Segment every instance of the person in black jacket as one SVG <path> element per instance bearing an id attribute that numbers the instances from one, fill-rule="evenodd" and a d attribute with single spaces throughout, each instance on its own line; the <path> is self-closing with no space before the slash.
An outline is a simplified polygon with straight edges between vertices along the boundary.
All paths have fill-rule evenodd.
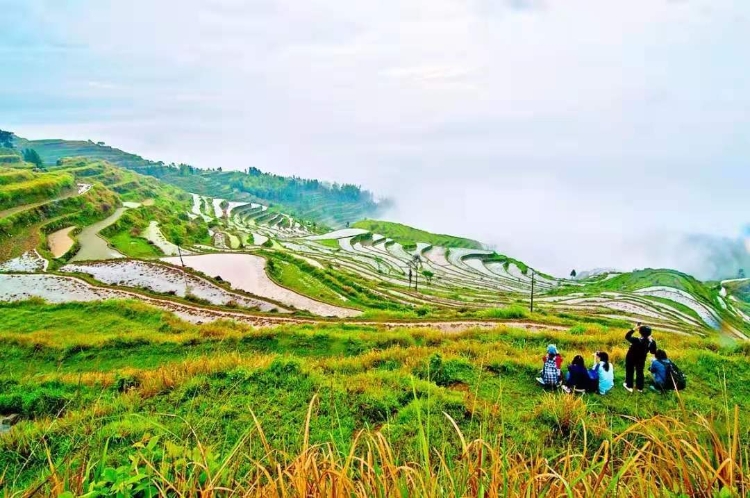
<path id="1" fill-rule="evenodd" d="M 657 350 L 657 345 L 655 340 L 651 337 L 652 331 L 650 327 L 638 323 L 633 329 L 629 330 L 624 338 L 631 344 L 626 356 L 626 381 L 623 385 L 627 391 L 633 392 L 633 378 L 635 373 L 635 388 L 642 392 L 644 387 L 644 372 L 646 360 L 649 353 L 655 354 Z M 633 337 L 637 329 L 639 333 L 639 337 Z"/>

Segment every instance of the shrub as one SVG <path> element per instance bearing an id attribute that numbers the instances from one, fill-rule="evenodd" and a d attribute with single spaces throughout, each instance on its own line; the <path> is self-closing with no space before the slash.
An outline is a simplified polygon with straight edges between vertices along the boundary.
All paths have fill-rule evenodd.
<path id="1" fill-rule="evenodd" d="M 453 359 L 443 360 L 442 356 L 438 353 L 434 353 L 429 358 L 426 363 L 419 368 L 416 373 L 419 377 L 433 382 L 439 386 L 448 386 L 461 383 L 466 384 L 470 383 L 474 378 L 475 372 L 473 365 L 468 361 L 461 359 Z"/>
<path id="2" fill-rule="evenodd" d="M 584 424 L 587 412 L 587 409 L 582 397 L 574 395 L 552 394 L 547 394 L 540 402 L 534 412 L 534 419 L 548 426 L 553 431 L 553 438 L 556 436 L 568 439 L 573 439 L 583 435 L 585 429 Z"/>
<path id="3" fill-rule="evenodd" d="M 528 311 L 524 308 L 518 305 L 512 305 L 505 308 L 492 308 L 480 311 L 476 314 L 482 318 L 505 319 L 523 319 L 528 317 Z"/>

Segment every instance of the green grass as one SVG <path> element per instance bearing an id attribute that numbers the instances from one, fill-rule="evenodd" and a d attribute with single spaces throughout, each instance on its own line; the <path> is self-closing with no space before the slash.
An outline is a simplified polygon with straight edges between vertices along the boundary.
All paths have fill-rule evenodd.
<path id="1" fill-rule="evenodd" d="M 5 168 L 0 167 L 0 185 L 7 185 L 19 182 L 27 181 L 32 180 L 34 176 L 31 171 L 21 169 L 17 169 Z"/>
<path id="2" fill-rule="evenodd" d="M 688 375 L 689 388 L 680 395 L 631 395 L 618 388 L 607 397 L 587 396 L 573 415 L 553 409 L 564 406 L 564 396 L 550 398 L 534 382 L 546 344 L 555 342 L 567 361 L 579 352 L 588 359 L 594 350 L 608 350 L 615 365 L 616 385 L 622 382 L 625 347 L 623 332 L 579 323 L 574 332 L 528 332 L 507 327 L 448 334 L 429 330 L 396 330 L 352 324 L 309 325 L 260 330 L 232 323 L 192 325 L 139 303 L 123 302 L 53 305 L 34 301 L 0 307 L 0 365 L 0 413 L 19 412 L 26 418 L 0 441 L 0 466 L 9 489 L 23 489 L 40 480 L 49 466 L 44 451 L 30 451 L 43 433 L 55 466 L 75 468 L 84 452 L 100 455 L 107 444 L 107 465 L 125 465 L 138 442 L 155 434 L 182 445 L 196 436 L 213 455 L 227 455 L 258 417 L 271 447 L 293 452 L 303 445 L 301 425 L 313 396 L 319 399 L 310 422 L 310 443 L 332 441 L 345 449 L 360 428 L 381 428 L 393 443 L 399 461 L 420 459 L 420 431 L 429 426 L 429 442 L 449 460 L 457 457 L 455 430 L 443 413 L 450 414 L 467 439 L 502 433 L 508 444 L 534 448 L 550 457 L 569 447 L 576 451 L 597 448 L 608 430 L 623 431 L 632 417 L 645 418 L 682 409 L 687 413 L 724 414 L 724 406 L 750 402 L 748 348 L 744 345 L 721 345 L 710 340 L 657 333 L 657 338 Z M 740 412 L 743 438 L 747 438 L 748 413 Z M 260 459 L 264 448 L 252 444 L 248 454 Z M 574 416 L 561 434 L 561 417 Z M 593 429 L 584 441 L 581 424 Z"/>
<path id="3" fill-rule="evenodd" d="M 480 311 L 476 313 L 477 316 L 482 318 L 501 319 L 521 319 L 526 318 L 530 315 L 527 309 L 517 305 L 513 305 L 506 308 L 493 308 Z"/>
<path id="4" fill-rule="evenodd" d="M 126 231 L 122 231 L 106 238 L 117 251 L 130 257 L 137 258 L 150 258 L 164 256 L 158 248 L 151 244 L 145 239 L 139 236 L 133 236 Z"/>
<path id="5" fill-rule="evenodd" d="M 390 238 L 406 247 L 415 247 L 417 242 L 421 242 L 433 245 L 448 247 L 482 249 L 483 245 L 479 242 L 474 240 L 449 235 L 435 234 L 397 223 L 384 221 L 368 220 L 361 220 L 350 226 L 366 230 L 372 233 L 380 234 Z"/>
<path id="6" fill-rule="evenodd" d="M 50 199 L 58 196 L 68 189 L 72 189 L 75 185 L 74 177 L 69 174 L 47 173 L 35 174 L 30 178 L 11 182 L 4 184 L 0 183 L 0 210 L 6 209 L 25 204 L 30 204 L 43 199 Z"/>
<path id="7" fill-rule="evenodd" d="M 324 240 L 319 240 L 315 241 L 315 242 L 331 249 L 340 249 L 340 247 L 338 239 L 322 239 Z"/>

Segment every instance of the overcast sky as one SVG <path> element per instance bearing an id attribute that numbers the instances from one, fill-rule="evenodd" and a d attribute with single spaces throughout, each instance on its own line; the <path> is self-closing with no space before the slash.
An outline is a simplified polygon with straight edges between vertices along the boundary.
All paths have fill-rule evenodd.
<path id="1" fill-rule="evenodd" d="M 282 0 L 78 1 L 0 0 L 0 127 L 30 138 L 95 139 L 153 159 L 238 169 L 254 166 L 266 171 L 359 184 L 397 202 L 388 218 L 431 230 L 475 237 L 510 255 L 557 274 L 599 266 L 623 268 L 673 266 L 708 278 L 723 257 L 729 269 L 748 254 L 740 238 L 748 220 L 750 165 L 750 4 L 745 0 L 465 0 Z"/>

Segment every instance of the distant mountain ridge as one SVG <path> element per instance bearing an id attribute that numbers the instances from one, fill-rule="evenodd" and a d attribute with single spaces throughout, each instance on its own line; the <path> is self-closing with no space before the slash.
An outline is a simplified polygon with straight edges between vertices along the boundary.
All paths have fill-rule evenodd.
<path id="1" fill-rule="evenodd" d="M 255 202 L 278 207 L 297 217 L 335 228 L 378 214 L 388 204 L 388 200 L 377 202 L 372 193 L 356 185 L 323 182 L 318 180 L 282 176 L 263 172 L 255 167 L 248 167 L 241 171 L 222 171 L 221 165 L 214 169 L 202 169 L 186 164 L 167 164 L 162 161 L 155 161 L 106 145 L 102 142 L 65 140 L 59 139 L 30 140 L 15 136 L 14 143 L 17 149 L 35 149 L 46 165 L 54 165 L 58 160 L 68 157 L 84 157 L 104 160 L 142 174 L 149 175 L 188 191 L 213 197 L 232 198 L 243 201 Z"/>

